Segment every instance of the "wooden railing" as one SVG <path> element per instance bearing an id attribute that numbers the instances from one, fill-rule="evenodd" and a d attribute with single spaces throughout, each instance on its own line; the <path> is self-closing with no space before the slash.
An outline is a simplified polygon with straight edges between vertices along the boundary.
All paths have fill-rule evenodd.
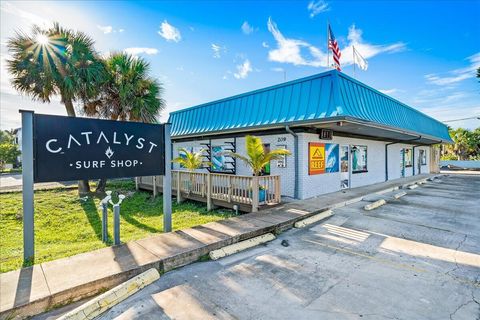
<path id="1" fill-rule="evenodd" d="M 207 202 L 207 207 L 209 211 L 213 206 L 213 202 L 220 203 L 250 205 L 252 212 L 256 212 L 259 206 L 266 204 L 276 204 L 281 202 L 280 176 L 277 175 L 256 177 L 252 176 L 243 176 L 214 173 L 204 173 L 172 170 L 172 191 L 176 196 L 179 203 L 185 198 L 201 199 Z M 146 185 L 151 186 L 155 196 L 158 190 L 163 188 L 162 176 L 156 176 L 154 177 L 141 177 L 137 178 L 137 182 L 141 185 Z"/>

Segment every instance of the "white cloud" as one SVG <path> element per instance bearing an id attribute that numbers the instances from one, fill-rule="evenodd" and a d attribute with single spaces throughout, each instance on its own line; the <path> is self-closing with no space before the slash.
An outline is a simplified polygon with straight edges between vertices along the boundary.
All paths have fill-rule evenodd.
<path id="1" fill-rule="evenodd" d="M 125 31 L 125 30 L 121 28 L 119 29 L 118 30 L 113 28 L 113 26 L 109 25 L 104 26 L 100 25 L 97 25 L 97 28 L 105 34 L 118 33 L 116 32 L 121 33 Z"/>
<path id="2" fill-rule="evenodd" d="M 476 76 L 476 71 L 480 66 L 480 52 L 479 52 L 467 58 L 470 64 L 466 67 L 453 70 L 448 72 L 446 76 L 441 76 L 437 74 L 428 74 L 424 76 L 429 83 L 443 86 L 444 85 L 450 85 Z"/>
<path id="3" fill-rule="evenodd" d="M 284 63 L 290 63 L 296 65 L 309 65 L 318 67 L 327 64 L 322 62 L 326 59 L 326 54 L 321 52 L 321 51 L 308 43 L 304 41 L 300 40 L 285 38 L 278 28 L 275 22 L 269 18 L 267 23 L 268 29 L 271 32 L 277 43 L 277 48 L 269 51 L 269 60 L 272 61 Z M 312 57 L 310 59 L 306 59 L 302 56 L 301 49 L 306 48 Z"/>
<path id="4" fill-rule="evenodd" d="M 48 20 L 38 15 L 26 11 L 21 9 L 10 2 L 8 1 L 2 1 L 0 5 L 0 10 L 6 13 L 13 15 L 30 23 L 42 26 L 46 26 L 51 24 L 52 23 Z"/>
<path id="5" fill-rule="evenodd" d="M 160 31 L 159 29 L 158 34 L 168 41 L 179 42 L 181 39 L 181 34 L 179 30 L 175 27 L 167 22 L 167 20 L 165 20 L 161 23 L 160 27 Z"/>
<path id="6" fill-rule="evenodd" d="M 440 121 L 444 121 L 460 119 L 466 118 L 465 114 L 466 115 L 473 116 L 480 116 L 480 105 L 476 104 L 469 106 L 463 106 L 459 110 L 458 106 L 454 107 L 450 106 L 446 107 L 419 108 L 419 110 Z M 470 120 L 465 120 L 450 122 L 445 122 L 450 126 L 456 128 L 460 127 L 472 130 L 479 127 L 480 121 L 477 119 L 468 119 Z"/>
<path id="7" fill-rule="evenodd" d="M 283 68 L 279 67 L 278 67 L 271 68 L 272 71 L 277 72 L 284 72 L 285 70 Z"/>
<path id="8" fill-rule="evenodd" d="M 264 41 L 263 43 L 262 41 L 262 47 L 266 48 L 270 48 L 269 47 L 268 43 Z"/>
<path id="9" fill-rule="evenodd" d="M 242 64 L 236 66 L 238 72 L 234 73 L 234 77 L 237 79 L 245 79 L 248 75 L 253 70 L 250 62 L 247 58 Z"/>
<path id="10" fill-rule="evenodd" d="M 284 37 L 274 21 L 269 18 L 267 25 L 268 29 L 276 40 L 277 48 L 273 49 L 269 51 L 269 60 L 282 63 L 289 63 L 295 65 L 300 65 L 318 67 L 327 67 L 327 53 L 303 40 L 293 39 Z M 381 53 L 392 53 L 402 51 L 406 49 L 405 43 L 399 42 L 388 45 L 376 45 L 367 43 L 363 39 L 361 30 L 352 25 L 349 29 L 348 38 L 348 45 L 340 48 L 342 52 L 341 63 L 342 66 L 353 64 L 353 46 L 366 59 L 373 57 Z"/>
<path id="11" fill-rule="evenodd" d="M 213 52 L 213 57 L 219 59 L 217 58 L 221 58 L 222 53 L 225 53 L 226 51 L 226 47 L 224 46 L 219 45 L 212 43 L 211 46 L 211 48 Z"/>
<path id="12" fill-rule="evenodd" d="M 248 35 L 254 32 L 254 28 L 247 22 L 249 21 L 244 21 L 241 27 L 242 32 L 247 35 Z"/>
<path id="13" fill-rule="evenodd" d="M 97 28 L 103 32 L 104 34 L 108 34 L 113 32 L 113 27 L 111 26 L 105 26 L 97 25 Z"/>
<path id="14" fill-rule="evenodd" d="M 158 54 L 159 50 L 155 48 L 141 47 L 132 47 L 124 49 L 124 52 L 134 56 L 141 54 L 154 55 Z"/>
<path id="15" fill-rule="evenodd" d="M 381 89 L 377 90 L 387 95 L 391 95 L 396 93 L 405 92 L 405 91 L 400 89 L 394 88 L 390 89 Z"/>
<path id="16" fill-rule="evenodd" d="M 317 1 L 310 1 L 307 7 L 307 9 L 310 13 L 310 17 L 312 18 L 319 14 L 330 10 L 329 4 L 325 1 L 324 0 L 321 0 Z"/>

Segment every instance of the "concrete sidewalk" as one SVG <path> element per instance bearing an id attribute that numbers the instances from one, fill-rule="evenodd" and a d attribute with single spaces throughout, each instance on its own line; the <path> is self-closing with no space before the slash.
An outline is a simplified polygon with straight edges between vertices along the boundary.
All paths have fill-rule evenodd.
<path id="1" fill-rule="evenodd" d="M 154 267 L 163 272 L 197 261 L 211 251 L 233 243 L 257 236 L 269 232 L 279 232 L 291 228 L 295 222 L 327 209 L 341 207 L 359 201 L 367 194 L 388 192 L 427 178 L 433 175 L 419 175 L 367 186 L 328 194 L 305 200 L 293 202 L 265 210 L 191 228 L 158 235 L 117 246 L 106 248 L 5 273 L 0 274 L 0 318 L 23 317 L 36 314 L 105 291 L 150 268 Z"/>

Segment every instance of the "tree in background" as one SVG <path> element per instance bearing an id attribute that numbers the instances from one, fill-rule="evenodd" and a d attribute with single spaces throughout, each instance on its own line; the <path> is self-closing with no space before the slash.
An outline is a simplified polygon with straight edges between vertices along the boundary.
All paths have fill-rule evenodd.
<path id="1" fill-rule="evenodd" d="M 14 144 L 11 142 L 3 142 L 1 143 L 0 144 L 0 171 L 4 170 L 6 164 L 10 163 L 14 164 L 17 160 L 17 158 L 20 154 L 20 151 L 18 150 L 18 146 Z"/>
<path id="2" fill-rule="evenodd" d="M 449 132 L 452 139 L 455 143 L 448 145 L 444 145 L 442 156 L 442 160 L 480 160 L 480 128 L 476 128 L 475 130 L 470 130 L 462 128 L 453 129 L 449 127 Z"/>
<path id="3" fill-rule="evenodd" d="M 15 140 L 15 136 L 12 131 L 4 130 L 0 130 L 0 144 L 8 143 L 13 144 Z"/>
<path id="4" fill-rule="evenodd" d="M 123 53 L 116 53 L 107 58 L 103 61 L 106 72 L 106 77 L 100 88 L 97 96 L 86 103 L 85 104 L 83 110 L 86 115 L 105 119 L 142 122 L 149 123 L 156 123 L 161 112 L 165 107 L 165 102 L 161 97 L 163 93 L 163 86 L 149 75 L 150 69 L 149 63 L 142 58 Z"/>
<path id="5" fill-rule="evenodd" d="M 142 58 L 136 57 L 123 53 L 115 53 L 108 57 L 103 62 L 106 73 L 104 81 L 98 89 L 97 96 L 84 103 L 83 111 L 86 116 L 96 117 L 113 120 L 132 121 L 151 123 L 157 123 L 160 113 L 165 107 L 165 102 L 161 97 L 163 90 L 163 86 L 149 75 L 150 69 L 149 63 Z M 95 192 L 105 192 L 106 183 L 106 179 L 100 179 Z"/>
<path id="6" fill-rule="evenodd" d="M 13 77 L 12 86 L 18 91 L 42 102 L 50 102 L 55 96 L 59 96 L 66 109 L 68 116 L 75 117 L 76 115 L 73 103 L 80 100 L 87 100 L 97 95 L 97 89 L 104 80 L 104 67 L 93 47 L 94 41 L 84 33 L 63 28 L 56 22 L 50 29 L 43 29 L 38 26 L 34 25 L 30 34 L 19 32 L 13 37 L 9 39 L 7 45 L 11 58 L 7 60 L 7 69 Z M 84 194 L 90 191 L 88 180 L 79 181 L 79 194 Z"/>

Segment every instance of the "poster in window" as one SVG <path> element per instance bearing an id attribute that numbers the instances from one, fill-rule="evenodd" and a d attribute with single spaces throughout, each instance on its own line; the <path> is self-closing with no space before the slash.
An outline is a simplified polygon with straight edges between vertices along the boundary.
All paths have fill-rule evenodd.
<path id="1" fill-rule="evenodd" d="M 348 172 L 349 160 L 349 147 L 347 146 L 342 146 L 341 149 L 341 159 L 340 157 L 341 163 L 341 172 Z"/>
<path id="2" fill-rule="evenodd" d="M 404 149 L 404 155 L 405 167 L 411 167 L 412 165 L 412 149 Z"/>
<path id="3" fill-rule="evenodd" d="M 325 172 L 329 173 L 338 172 L 339 172 L 339 145 L 337 144 L 333 144 L 327 143 L 329 144 L 325 144 L 326 164 Z"/>
<path id="4" fill-rule="evenodd" d="M 328 144 L 312 142 L 309 145 L 308 153 L 309 165 L 309 175 L 313 175 L 325 173 L 331 173 L 339 171 L 339 148 L 338 144 Z"/>
<path id="5" fill-rule="evenodd" d="M 286 155 L 282 155 L 280 159 L 277 160 L 277 167 L 280 168 L 286 168 Z M 287 145 L 277 145 L 277 149 L 287 149 Z"/>
<path id="6" fill-rule="evenodd" d="M 229 169 L 231 169 L 228 165 L 229 161 L 232 159 L 228 156 L 224 155 L 224 151 L 225 152 L 229 150 L 228 146 L 212 146 L 211 166 L 211 170 L 215 172 L 229 172 Z"/>
<path id="7" fill-rule="evenodd" d="M 356 173 L 367 172 L 367 146 L 355 145 L 354 144 L 351 148 L 352 158 L 352 173 Z"/>

